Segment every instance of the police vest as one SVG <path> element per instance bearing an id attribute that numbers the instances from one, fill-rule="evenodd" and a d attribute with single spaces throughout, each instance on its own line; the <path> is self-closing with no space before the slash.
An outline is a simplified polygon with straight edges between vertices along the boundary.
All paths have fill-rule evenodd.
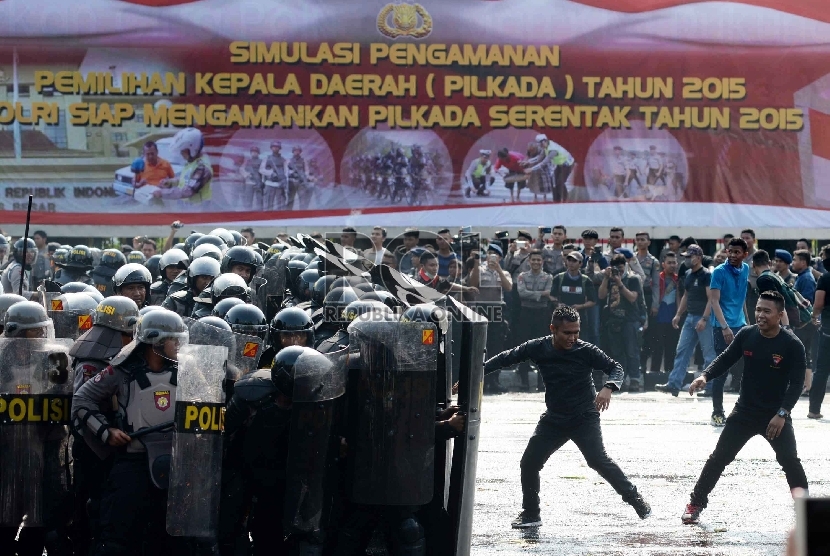
<path id="1" fill-rule="evenodd" d="M 187 199 L 192 203 L 199 203 L 211 200 L 212 196 L 212 172 L 211 163 L 206 153 L 188 163 L 184 166 L 179 179 L 179 188 L 185 188 L 195 170 L 201 167 L 205 167 L 209 173 L 209 177 L 200 190 Z"/>
<path id="2" fill-rule="evenodd" d="M 292 181 L 305 181 L 306 179 L 305 161 L 300 157 L 294 157 L 288 162 L 289 176 Z"/>
<path id="3" fill-rule="evenodd" d="M 480 159 L 473 173 L 473 177 L 479 178 L 483 177 L 489 170 L 490 166 L 490 162 L 482 163 Z"/>
<path id="4" fill-rule="evenodd" d="M 280 155 L 277 156 L 273 155 L 269 155 L 266 160 L 266 169 L 270 170 L 271 174 L 265 176 L 267 180 L 281 182 L 285 180 L 285 159 Z"/>
<path id="5" fill-rule="evenodd" d="M 174 408 L 176 399 L 177 378 L 175 369 L 163 373 L 145 372 L 135 372 L 129 384 L 129 394 L 127 406 L 124 410 L 124 419 L 127 434 L 143 428 L 155 426 L 174 420 L 175 412 Z M 133 453 L 146 451 L 144 446 L 140 440 L 133 440 L 127 447 L 127 452 Z"/>

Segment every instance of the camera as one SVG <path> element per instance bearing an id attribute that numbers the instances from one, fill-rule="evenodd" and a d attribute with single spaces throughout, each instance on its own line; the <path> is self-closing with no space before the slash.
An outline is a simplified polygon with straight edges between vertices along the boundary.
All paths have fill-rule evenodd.
<path id="1" fill-rule="evenodd" d="M 552 227 L 541 227 L 540 225 L 539 230 L 539 231 L 545 234 L 551 234 L 552 232 Z"/>
<path id="2" fill-rule="evenodd" d="M 616 277 L 620 276 L 620 272 L 618 268 L 614 267 L 611 268 L 611 273 L 612 277 Z"/>
<path id="3" fill-rule="evenodd" d="M 514 243 L 516 243 L 517 249 L 522 249 L 526 247 L 527 243 L 526 241 L 522 240 L 518 240 Z"/>
<path id="4" fill-rule="evenodd" d="M 508 239 L 510 235 L 510 231 L 497 231 L 494 236 L 498 239 Z"/>

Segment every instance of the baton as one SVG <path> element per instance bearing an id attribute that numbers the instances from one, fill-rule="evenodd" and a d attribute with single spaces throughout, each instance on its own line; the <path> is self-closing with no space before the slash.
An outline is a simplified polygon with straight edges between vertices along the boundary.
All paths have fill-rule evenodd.
<path id="1" fill-rule="evenodd" d="M 24 235 L 23 240 L 22 265 L 21 275 L 18 295 L 23 296 L 23 284 L 25 276 L 27 249 L 27 243 L 30 225 L 31 211 L 32 211 L 33 195 L 29 195 L 28 204 L 27 215 Z"/>
<path id="2" fill-rule="evenodd" d="M 175 423 L 174 421 L 169 421 L 155 426 L 142 428 L 132 433 L 127 433 L 131 439 L 136 439 L 151 433 L 158 432 L 163 432 L 174 427 Z"/>

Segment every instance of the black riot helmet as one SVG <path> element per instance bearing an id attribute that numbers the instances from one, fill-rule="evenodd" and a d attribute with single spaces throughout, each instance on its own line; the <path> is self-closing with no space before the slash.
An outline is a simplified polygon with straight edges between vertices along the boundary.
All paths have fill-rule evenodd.
<path id="1" fill-rule="evenodd" d="M 262 260 L 257 253 L 248 247 L 240 246 L 236 246 L 231 248 L 225 253 L 221 262 L 221 269 L 223 273 L 230 273 L 234 265 L 247 265 L 250 269 L 250 278 L 247 280 L 248 284 L 262 266 Z"/>
<path id="2" fill-rule="evenodd" d="M 38 329 L 37 338 L 46 338 L 50 336 L 49 330 L 52 329 L 52 324 L 44 307 L 38 303 L 27 301 L 21 301 L 11 305 L 6 312 L 3 323 L 4 329 L 4 336 L 9 337 L 24 337 L 28 335 L 27 331 L 35 329 Z"/>
<path id="3" fill-rule="evenodd" d="M 298 260 L 292 260 L 287 263 L 288 281 L 289 288 L 295 296 L 299 296 L 299 277 L 302 272 L 306 270 L 307 265 L 305 262 Z"/>
<path id="4" fill-rule="evenodd" d="M 187 271 L 187 283 L 189 288 L 194 292 L 196 288 L 196 276 L 208 276 L 215 278 L 221 274 L 219 262 L 209 257 L 202 257 L 192 261 Z"/>
<path id="5" fill-rule="evenodd" d="M 318 270 L 309 270 L 307 269 L 300 274 L 298 278 L 298 297 L 303 301 L 309 301 L 311 298 L 311 293 L 315 284 L 319 280 L 320 276 Z"/>
<path id="6" fill-rule="evenodd" d="M 172 311 L 161 308 L 157 308 L 140 315 L 136 327 L 135 340 L 141 343 L 159 345 L 168 340 L 175 340 L 182 346 L 187 344 L 189 338 L 188 329 L 179 315 Z"/>
<path id="7" fill-rule="evenodd" d="M 146 257 L 144 255 L 141 251 L 133 250 L 127 255 L 127 259 L 128 263 L 135 263 L 143 265 L 146 261 Z"/>
<path id="8" fill-rule="evenodd" d="M 228 322 L 231 328 L 235 333 L 258 337 L 264 341 L 268 331 L 268 326 L 266 318 L 263 312 L 256 306 L 249 304 L 240 304 L 231 308 L 224 317 L 226 322 Z M 231 299 L 220 301 L 220 304 L 230 300 Z"/>
<path id="9" fill-rule="evenodd" d="M 229 233 L 233 236 L 236 246 L 247 246 L 247 239 L 239 231 L 235 230 L 229 230 Z"/>
<path id="10" fill-rule="evenodd" d="M 20 237 L 13 245 L 12 252 L 12 256 L 15 262 L 25 266 L 25 270 L 31 270 L 31 266 L 34 262 L 38 254 L 38 249 L 33 239 L 29 238 L 25 239 Z M 26 248 L 26 260 L 24 265 L 23 256 L 23 247 L 25 242 Z"/>
<path id="11" fill-rule="evenodd" d="M 300 356 L 314 357 L 316 355 L 321 355 L 312 348 L 308 347 L 291 346 L 282 350 L 275 356 L 271 371 L 271 378 L 276 388 L 285 396 L 291 398 L 293 397 L 293 389 L 295 369 L 296 363 Z"/>
<path id="12" fill-rule="evenodd" d="M 191 255 L 192 251 L 195 246 L 196 241 L 201 238 L 205 234 L 194 232 L 185 239 L 183 251 L 189 255 Z"/>
<path id="13" fill-rule="evenodd" d="M 371 320 L 375 322 L 382 321 L 394 320 L 394 315 L 388 307 L 379 301 L 365 300 L 362 299 L 348 304 L 344 310 L 344 317 L 346 321 L 351 322 L 358 318 Z"/>
<path id="14" fill-rule="evenodd" d="M 207 257 L 212 258 L 218 262 L 221 262 L 223 255 L 222 251 L 217 246 L 207 243 L 195 247 L 191 254 L 191 260 L 195 260 L 199 258 Z"/>
<path id="15" fill-rule="evenodd" d="M 318 306 L 322 306 L 325 298 L 332 284 L 338 277 L 331 275 L 326 275 L 319 278 L 317 282 L 314 285 L 311 296 L 312 303 Z"/>
<path id="16" fill-rule="evenodd" d="M 70 250 L 59 248 L 52 255 L 52 260 L 56 266 L 62 268 L 66 262 L 69 256 Z M 30 258 L 28 254 L 29 249 L 27 246 L 27 258 Z M 15 261 L 19 262 L 17 257 L 15 257 Z M 20 255 L 22 258 L 22 250 Z M 22 240 L 18 240 L 19 243 Z M 15 245 L 18 243 L 16 241 Z"/>
<path id="17" fill-rule="evenodd" d="M 232 327 L 224 320 L 216 316 L 211 315 L 199 319 L 200 323 L 209 325 L 227 332 L 232 334 Z"/>
<path id="18" fill-rule="evenodd" d="M 65 268 L 74 269 L 84 272 L 93 269 L 93 256 L 88 246 L 84 245 L 77 245 L 72 248 L 66 261 L 63 265 Z"/>
<path id="19" fill-rule="evenodd" d="M 2 328 L 6 313 L 10 307 L 14 304 L 23 301 L 27 301 L 24 297 L 14 294 L 8 293 L 10 294 L 0 294 L 0 334 L 2 334 Z"/>
<path id="20" fill-rule="evenodd" d="M 194 245 L 194 249 L 199 246 L 207 244 L 213 245 L 219 248 L 220 252 L 224 253 L 228 248 L 228 246 L 225 241 L 221 238 L 217 236 L 213 235 L 204 235 L 196 240 Z"/>
<path id="21" fill-rule="evenodd" d="M 189 256 L 183 250 L 173 248 L 169 250 L 162 255 L 159 264 L 159 275 L 162 280 L 167 280 L 166 273 L 167 268 L 175 268 L 186 271 L 190 263 Z"/>
<path id="22" fill-rule="evenodd" d="M 93 316 L 93 324 L 96 326 L 101 326 L 125 333 L 133 333 L 139 317 L 139 310 L 134 301 L 126 297 L 120 296 L 111 296 L 99 303 Z"/>
<path id="23" fill-rule="evenodd" d="M 124 255 L 120 250 L 114 249 L 105 249 L 101 255 L 101 259 L 99 263 L 99 267 L 105 267 L 116 271 L 127 263 L 126 257 Z"/>
<path id="24" fill-rule="evenodd" d="M 305 346 L 312 347 L 314 344 L 314 336 L 313 323 L 309 315 L 304 311 L 295 307 L 292 307 L 283 309 L 277 313 L 270 323 L 269 332 L 269 344 L 274 350 L 278 352 L 283 349 L 283 341 L 294 337 L 299 334 L 305 335 Z"/>
<path id="25" fill-rule="evenodd" d="M 287 247 L 286 245 L 279 243 L 275 243 L 270 246 L 266 251 L 264 257 L 264 261 L 266 262 L 273 256 L 279 256 Z"/>
<path id="26" fill-rule="evenodd" d="M 358 300 L 357 293 L 351 288 L 337 287 L 339 288 L 332 288 L 323 301 L 323 322 L 333 324 L 338 324 L 342 326 L 347 326 L 349 321 L 345 319 L 344 312 L 345 308 L 351 303 Z"/>
<path id="27" fill-rule="evenodd" d="M 225 244 L 227 248 L 231 248 L 237 245 L 234 236 L 230 232 L 230 231 L 224 228 L 217 228 L 206 234 L 210 236 L 215 236 L 221 238 Z"/>
<path id="28" fill-rule="evenodd" d="M 118 295 L 122 295 L 121 292 L 123 287 L 130 284 L 141 284 L 145 285 L 146 291 L 146 299 L 150 298 L 150 287 L 152 283 L 152 277 L 149 272 L 142 264 L 134 263 L 128 263 L 118 270 L 113 277 L 114 292 Z"/>
<path id="29" fill-rule="evenodd" d="M 251 301 L 247 284 L 241 276 L 231 273 L 224 273 L 215 278 L 211 285 L 211 299 L 212 305 L 216 305 L 220 300 L 231 297 L 235 297 L 241 299 L 246 302 Z"/>
<path id="30" fill-rule="evenodd" d="M 315 257 L 315 258 L 308 262 L 308 264 L 306 270 L 318 270 L 319 272 L 322 263 L 319 257 Z"/>
<path id="31" fill-rule="evenodd" d="M 83 293 L 94 299 L 98 303 L 104 300 L 104 297 L 98 289 L 92 285 L 79 282 L 70 282 L 61 286 L 61 293 Z"/>
<path id="32" fill-rule="evenodd" d="M 376 290 L 371 292 L 367 292 L 360 294 L 360 300 L 372 300 L 379 301 L 394 311 L 398 308 L 402 307 L 402 303 L 393 295 L 386 291 Z"/>
<path id="33" fill-rule="evenodd" d="M 163 256 L 158 254 L 150 257 L 144 264 L 145 268 L 147 268 L 154 280 L 155 281 L 161 277 L 160 266 L 160 261 Z"/>
<path id="34" fill-rule="evenodd" d="M 238 305 L 243 305 L 246 303 L 242 300 L 237 298 L 227 298 L 220 301 L 213 307 L 212 311 L 212 315 L 221 318 L 225 318 L 229 310 Z"/>

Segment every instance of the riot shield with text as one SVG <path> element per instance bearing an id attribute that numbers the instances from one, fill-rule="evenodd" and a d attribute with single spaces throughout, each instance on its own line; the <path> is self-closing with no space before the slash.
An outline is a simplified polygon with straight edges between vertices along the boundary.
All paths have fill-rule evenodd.
<path id="1" fill-rule="evenodd" d="M 73 342 L 68 339 L 44 339 L 0 338 L 0 525 L 17 527 L 22 522 L 25 527 L 44 526 L 49 515 L 57 511 L 62 493 L 68 489 L 66 452 L 71 405 L 73 379 L 68 357 L 68 352 Z"/>
<path id="2" fill-rule="evenodd" d="M 294 366 L 294 379 L 289 442 L 286 472 L 286 486 L 284 508 L 284 529 L 286 534 L 309 533 L 319 530 L 324 516 L 330 509 L 330 501 L 336 487 L 334 468 L 339 451 L 339 439 L 334 430 L 338 415 L 339 401 L 345 393 L 346 381 L 346 365 L 348 349 L 328 354 L 310 351 L 300 355 Z"/>
<path id="3" fill-rule="evenodd" d="M 168 533 L 172 535 L 201 538 L 214 537 L 217 531 L 221 487 L 225 399 L 223 387 L 228 347 L 202 344 L 189 344 L 180 350 L 178 360 L 178 380 L 175 415 L 175 429 L 171 462 L 166 524 Z M 200 340 L 191 336 L 191 342 Z"/>
<path id="4" fill-rule="evenodd" d="M 454 527 L 454 556 L 466 556 L 470 554 L 478 448 L 481 420 L 481 408 L 483 396 L 483 379 L 484 355 L 487 339 L 487 319 L 453 300 L 448 300 L 448 309 L 453 315 L 454 321 L 453 326 L 461 327 L 460 357 L 458 403 L 461 411 L 466 413 L 466 421 L 463 434 L 455 439 L 453 448 L 448 511 Z"/>
<path id="5" fill-rule="evenodd" d="M 67 293 L 50 299 L 47 309 L 47 314 L 53 323 L 56 338 L 65 338 L 76 340 L 85 332 L 93 326 L 93 317 L 98 303 L 86 293 Z"/>
<path id="6" fill-rule="evenodd" d="M 256 279 L 259 285 L 256 290 L 255 299 L 255 305 L 265 314 L 266 318 L 269 323 L 280 309 L 285 295 L 287 266 L 287 260 L 277 257 L 271 257 L 263 266 L 257 274 Z"/>
<path id="7" fill-rule="evenodd" d="M 349 499 L 356 503 L 371 505 L 424 505 L 433 498 L 435 454 L 435 425 L 437 348 L 436 327 L 433 323 L 388 321 L 384 322 L 357 320 L 349 325 L 350 348 L 348 460 Z"/>

